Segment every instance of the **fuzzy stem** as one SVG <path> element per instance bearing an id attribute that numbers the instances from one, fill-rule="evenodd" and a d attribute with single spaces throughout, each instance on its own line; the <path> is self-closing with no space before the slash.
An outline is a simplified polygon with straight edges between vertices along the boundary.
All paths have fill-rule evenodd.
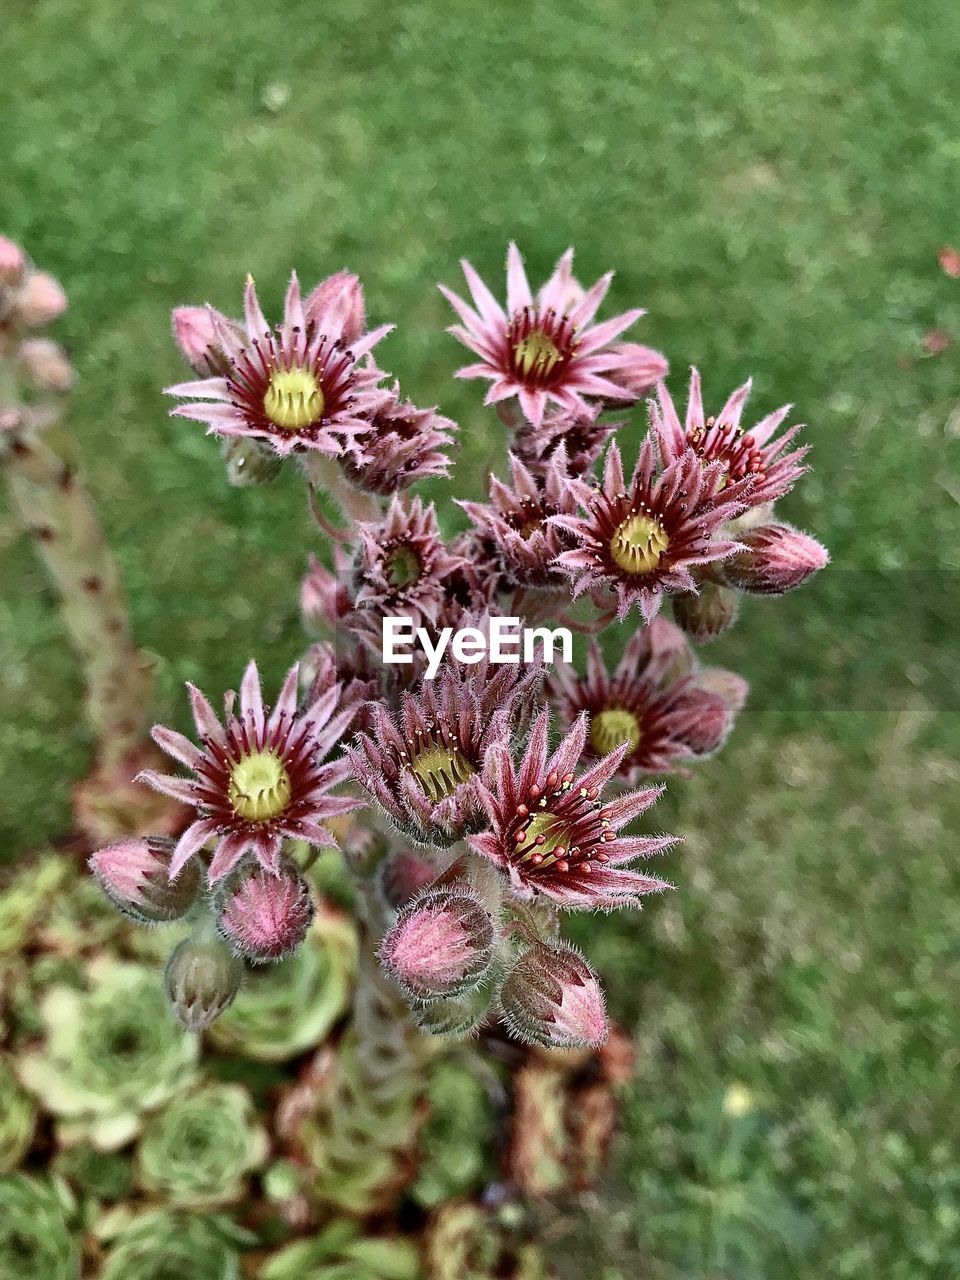
<path id="1" fill-rule="evenodd" d="M 118 571 L 89 494 L 79 481 L 72 466 L 46 441 L 32 433 L 15 433 L 0 454 L 0 464 L 6 476 L 12 506 L 26 530 L 33 535 L 37 551 L 60 596 L 64 624 L 83 664 L 87 691 L 86 713 L 96 736 L 99 762 L 107 769 L 117 765 L 144 741 L 151 680 L 149 663 L 133 644 Z"/>
<path id="2" fill-rule="evenodd" d="M 365 522 L 378 521 L 381 515 L 381 504 L 375 496 L 357 489 L 346 480 L 336 459 L 328 457 L 315 450 L 311 450 L 301 459 L 311 485 L 316 489 L 327 492 L 334 498 L 344 515 L 354 521 Z"/>

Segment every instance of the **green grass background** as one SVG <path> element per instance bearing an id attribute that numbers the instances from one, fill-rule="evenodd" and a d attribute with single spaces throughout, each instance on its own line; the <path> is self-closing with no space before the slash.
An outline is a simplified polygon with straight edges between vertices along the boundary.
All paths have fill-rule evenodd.
<path id="1" fill-rule="evenodd" d="M 755 694 L 723 756 L 668 790 L 658 821 L 687 837 L 667 869 L 678 891 L 637 917 L 584 919 L 573 929 L 608 977 L 612 1009 L 636 1032 L 641 1061 L 609 1183 L 575 1222 L 553 1224 L 570 1277 L 944 1277 L 960 1273 L 960 1160 L 955 1146 L 960 904 L 956 828 L 960 812 L 956 679 L 960 286 L 937 268 L 938 246 L 958 239 L 958 8 L 946 0 L 671 4 L 640 0 L 463 3 L 214 3 L 210 0 L 4 0 L 0 98 L 0 226 L 64 281 L 72 307 L 57 328 L 80 371 L 70 419 L 124 572 L 138 641 L 156 657 L 158 718 L 182 723 L 181 680 L 193 677 L 214 694 L 233 683 L 251 653 L 274 680 L 299 649 L 296 583 L 314 541 L 295 474 L 266 489 L 230 490 L 212 444 L 197 426 L 167 418 L 161 387 L 182 375 L 167 325 L 171 305 L 208 300 L 234 313 L 248 269 L 275 308 L 291 265 L 308 281 L 347 264 L 364 277 L 371 318 L 399 322 L 379 357 L 419 403 L 438 403 L 462 424 L 457 493 L 476 491 L 504 433 L 480 408 L 478 386 L 450 380 L 463 354 L 442 331 L 449 318 L 434 281 L 457 282 L 460 254 L 494 277 L 514 236 L 537 277 L 573 242 L 582 279 L 617 268 L 610 307 L 647 306 L 636 336 L 668 352 L 679 394 L 690 362 L 700 365 L 711 405 L 752 373 L 757 415 L 789 399 L 809 426 L 814 466 L 782 511 L 830 544 L 835 563 L 817 584 L 783 602 L 749 602 L 736 631 L 709 654 L 755 679 Z M 69 785 L 89 763 L 77 673 L 31 549 L 0 505 L 0 744 L 2 856 L 14 858 L 67 829 Z M 751 1092 L 747 1116 L 725 1115 L 722 1100 L 737 1083 Z M 936 326 L 953 336 L 947 351 L 928 357 L 921 338 Z"/>

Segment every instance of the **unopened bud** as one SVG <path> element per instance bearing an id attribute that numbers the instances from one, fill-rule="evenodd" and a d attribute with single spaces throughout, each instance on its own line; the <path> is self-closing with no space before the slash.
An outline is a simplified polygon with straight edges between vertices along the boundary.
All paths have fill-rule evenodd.
<path id="1" fill-rule="evenodd" d="M 106 897 L 124 914 L 141 923 L 166 923 L 183 917 L 193 904 L 199 887 L 200 875 L 196 859 L 188 862 L 174 882 L 169 879 L 169 869 L 174 842 L 156 837 L 122 840 L 99 850 L 90 857 L 88 864 Z"/>
<path id="2" fill-rule="evenodd" d="M 537 943 L 521 955 L 507 976 L 500 994 L 501 1009 L 508 1026 L 516 1037 L 524 1042 L 557 1048 L 594 1047 L 605 1042 L 608 1032 L 603 992 L 597 974 L 578 950 L 565 945 L 555 947 Z"/>
<path id="3" fill-rule="evenodd" d="M 379 886 L 384 900 L 390 909 L 397 910 L 406 905 L 416 895 L 427 888 L 437 878 L 438 870 L 426 857 L 407 849 L 400 849 L 389 854 L 381 863 L 378 873 Z"/>
<path id="4" fill-rule="evenodd" d="M 15 286 L 21 281 L 26 267 L 26 256 L 20 246 L 6 236 L 0 235 L 0 285 Z"/>
<path id="5" fill-rule="evenodd" d="M 694 681 L 695 687 L 717 695 L 725 701 L 733 717 L 743 709 L 749 694 L 749 684 L 745 679 L 733 672 L 720 668 L 706 668 L 695 674 Z"/>
<path id="6" fill-rule="evenodd" d="M 466 887 L 427 890 L 406 906 L 381 943 L 379 954 L 385 969 L 403 990 L 414 999 L 433 1000 L 460 994 L 476 986 L 487 973 L 493 957 L 495 932 L 491 917 L 477 895 Z"/>
<path id="7" fill-rule="evenodd" d="M 17 321 L 25 327 L 39 327 L 50 323 L 62 314 L 67 306 L 67 298 L 62 288 L 56 279 L 46 272 L 30 272 L 17 292 L 13 304 L 14 315 Z"/>
<path id="8" fill-rule="evenodd" d="M 461 995 L 414 1006 L 413 1015 L 420 1029 L 431 1035 L 452 1039 L 463 1039 L 475 1033 L 488 1019 L 492 1002 L 492 993 L 488 987 L 480 985 Z"/>
<path id="9" fill-rule="evenodd" d="M 612 345 L 610 358 L 616 358 L 617 364 L 603 375 L 638 400 L 668 375 L 669 369 L 668 360 L 659 352 L 637 343 L 625 342 Z M 611 403 L 624 404 L 619 399 Z"/>
<path id="10" fill-rule="evenodd" d="M 172 328 L 174 338 L 184 358 L 194 371 L 205 376 L 224 373 L 228 367 L 228 362 L 216 333 L 211 311 L 205 307 L 184 306 L 172 310 Z"/>
<path id="11" fill-rule="evenodd" d="M 166 964 L 164 978 L 166 992 L 178 1021 L 189 1031 L 203 1031 L 225 1012 L 238 993 L 243 975 L 243 963 L 225 943 L 215 936 L 186 938 L 172 950 Z"/>
<path id="12" fill-rule="evenodd" d="M 340 335 L 347 345 L 357 340 L 365 329 L 366 321 L 363 291 L 358 276 L 346 271 L 340 271 L 321 282 L 313 289 L 304 302 L 304 312 L 308 322 Z"/>
<path id="13" fill-rule="evenodd" d="M 702 582 L 698 593 L 688 592 L 679 593 L 673 596 L 674 618 L 683 631 L 701 645 L 715 639 L 730 627 L 735 620 L 738 609 L 738 600 L 735 590 L 710 582 Z"/>
<path id="14" fill-rule="evenodd" d="M 222 935 L 238 954 L 255 963 L 278 961 L 295 950 L 304 940 L 314 915 L 314 906 L 307 881 L 291 863 L 285 861 L 276 875 L 258 865 L 232 882 L 219 911 L 218 926 Z"/>
<path id="15" fill-rule="evenodd" d="M 75 379 L 75 372 L 63 348 L 55 341 L 45 338 L 31 338 L 23 341 L 19 346 L 17 358 L 31 384 L 37 390 L 64 393 L 70 389 Z"/>
<path id="16" fill-rule="evenodd" d="M 740 539 L 748 549 L 734 555 L 722 565 L 726 580 L 733 586 L 750 594 L 777 595 L 798 587 L 815 572 L 823 568 L 829 561 L 829 554 L 824 546 L 809 535 L 788 525 L 780 523 L 767 525 L 741 535 Z"/>
<path id="17" fill-rule="evenodd" d="M 689 718 L 685 726 L 678 731 L 677 735 L 688 747 L 695 756 L 707 756 L 718 750 L 726 738 L 731 726 L 733 717 L 727 704 L 720 695 L 697 689 L 689 691 L 684 701 Z"/>

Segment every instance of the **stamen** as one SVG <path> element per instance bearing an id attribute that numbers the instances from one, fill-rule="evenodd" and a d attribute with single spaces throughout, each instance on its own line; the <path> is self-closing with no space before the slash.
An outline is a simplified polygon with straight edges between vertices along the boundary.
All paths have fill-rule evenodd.
<path id="1" fill-rule="evenodd" d="M 620 524 L 610 540 L 609 549 L 613 561 L 620 569 L 629 574 L 640 574 L 650 572 L 656 568 L 670 541 L 661 523 L 653 517 L 635 512 Z"/>
<path id="2" fill-rule="evenodd" d="M 625 742 L 629 743 L 629 753 L 635 751 L 641 740 L 641 728 L 637 716 L 624 708 L 610 707 L 601 711 L 592 718 L 589 731 L 589 740 L 592 747 L 598 755 L 606 755 Z"/>
<path id="3" fill-rule="evenodd" d="M 291 798 L 292 789 L 289 775 L 279 756 L 272 752 L 256 751 L 242 757 L 231 766 L 228 797 L 237 816 L 248 821 L 264 821 L 276 818 L 287 808 Z"/>
<path id="4" fill-rule="evenodd" d="M 310 370 L 302 368 L 274 369 L 271 375 L 269 385 L 264 395 L 263 408 L 266 415 L 275 425 L 285 430 L 300 430 L 317 422 L 322 416 L 324 408 L 324 395 L 316 376 Z"/>
<path id="5" fill-rule="evenodd" d="M 443 745 L 428 737 L 425 743 L 418 744 L 419 749 L 411 758 L 410 767 L 424 795 L 433 803 L 437 803 L 452 794 L 457 786 L 466 781 L 475 771 L 469 762 L 456 747 Z"/>

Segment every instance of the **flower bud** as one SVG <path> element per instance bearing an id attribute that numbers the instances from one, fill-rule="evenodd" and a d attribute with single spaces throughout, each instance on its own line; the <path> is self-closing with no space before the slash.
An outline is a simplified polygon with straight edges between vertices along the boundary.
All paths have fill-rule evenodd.
<path id="1" fill-rule="evenodd" d="M 20 246 L 6 236 L 0 235 L 0 285 L 15 286 L 21 281 L 26 267 L 26 256 Z"/>
<path id="2" fill-rule="evenodd" d="M 16 320 L 25 327 L 39 327 L 50 323 L 62 314 L 67 306 L 67 298 L 62 288 L 56 279 L 46 272 L 30 272 L 15 296 L 13 305 Z"/>
<path id="3" fill-rule="evenodd" d="M 346 271 L 340 271 L 321 282 L 311 291 L 304 303 L 304 310 L 307 321 L 330 331 L 339 330 L 346 345 L 357 340 L 366 328 L 365 306 L 363 292 L 358 276 Z"/>
<path id="4" fill-rule="evenodd" d="M 725 701 L 733 717 L 743 709 L 749 694 L 749 683 L 736 673 L 720 668 L 705 668 L 695 675 L 694 684 L 698 688 L 717 695 Z"/>
<path id="5" fill-rule="evenodd" d="M 181 918 L 193 904 L 200 883 L 200 873 L 197 859 L 189 862 L 172 883 L 168 874 L 174 842 L 156 837 L 121 840 L 102 849 L 90 856 L 88 864 L 106 897 L 124 914 L 141 923 L 165 923 Z"/>
<path id="6" fill-rule="evenodd" d="M 554 947 L 538 942 L 521 955 L 507 976 L 500 994 L 501 1011 L 511 1031 L 521 1041 L 557 1048 L 592 1047 L 604 1043 L 608 1034 L 604 997 L 597 974 L 578 950 L 566 945 Z"/>
<path id="7" fill-rule="evenodd" d="M 476 986 L 489 970 L 494 950 L 494 926 L 490 916 L 477 895 L 465 886 L 451 889 L 433 889 L 424 891 L 404 909 L 381 943 L 379 954 L 384 968 L 403 990 L 414 999 L 430 1001 L 460 994 Z"/>
<path id="8" fill-rule="evenodd" d="M 231 883 L 220 909 L 217 923 L 220 933 L 239 955 L 255 963 L 278 961 L 297 949 L 304 939 L 314 916 L 314 906 L 307 882 L 292 863 L 284 862 L 276 875 L 257 865 Z"/>
<path id="9" fill-rule="evenodd" d="M 736 592 L 729 588 L 710 582 L 702 582 L 698 593 L 682 592 L 673 596 L 674 617 L 678 625 L 698 643 L 705 644 L 718 637 L 731 626 L 737 616 L 738 602 Z"/>
<path id="10" fill-rule="evenodd" d="M 730 585 L 751 594 L 777 595 L 793 589 L 829 562 L 829 553 L 819 542 L 807 534 L 783 523 L 766 525 L 741 535 L 740 539 L 748 549 L 736 554 L 722 564 L 725 576 Z"/>
<path id="11" fill-rule="evenodd" d="M 31 338 L 23 341 L 18 349 L 17 358 L 31 384 L 38 390 L 62 393 L 69 391 L 75 379 L 75 372 L 63 348 L 56 342 L 46 338 Z"/>
<path id="12" fill-rule="evenodd" d="M 181 941 L 171 952 L 166 963 L 164 978 L 165 989 L 175 1015 L 183 1027 L 191 1031 L 203 1031 L 219 1018 L 231 1004 L 239 991 L 243 975 L 243 963 L 225 943 L 215 936 L 204 937 L 192 936 Z"/>
<path id="13" fill-rule="evenodd" d="M 176 308 L 172 312 L 172 327 L 174 339 L 186 361 L 198 374 L 209 376 L 223 373 L 229 364 L 221 348 L 210 310 L 205 307 L 185 306 Z"/>
<path id="14" fill-rule="evenodd" d="M 404 906 L 417 894 L 424 890 L 437 878 L 438 870 L 426 857 L 407 849 L 400 849 L 389 854 L 381 863 L 378 873 L 379 886 L 384 899 L 390 910 L 398 910 Z"/>
<path id="15" fill-rule="evenodd" d="M 661 353 L 640 344 L 629 342 L 615 343 L 611 348 L 611 355 L 617 358 L 618 364 L 604 375 L 619 387 L 640 399 L 669 373 L 668 361 Z M 623 405 L 624 401 L 615 401 L 615 405 Z"/>
<path id="16" fill-rule="evenodd" d="M 685 699 L 685 705 L 689 721 L 678 733 L 678 737 L 684 742 L 695 756 L 705 756 L 717 751 L 724 741 L 732 724 L 733 716 L 726 702 L 720 695 L 701 690 L 691 690 Z"/>
<path id="17" fill-rule="evenodd" d="M 451 1039 L 463 1039 L 475 1033 L 487 1020 L 492 1002 L 492 993 L 488 987 L 480 985 L 461 995 L 415 1006 L 412 1013 L 418 1025 L 425 1033 Z"/>

